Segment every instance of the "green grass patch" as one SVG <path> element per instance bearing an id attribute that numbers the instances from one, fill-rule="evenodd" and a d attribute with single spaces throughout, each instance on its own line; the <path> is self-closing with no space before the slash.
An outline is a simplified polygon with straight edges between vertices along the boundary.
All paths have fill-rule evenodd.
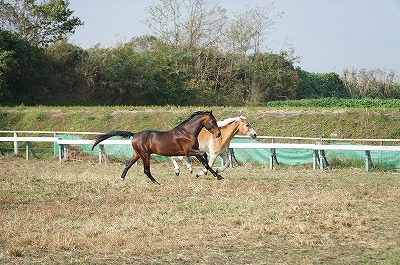
<path id="1" fill-rule="evenodd" d="M 0 112 L 0 129 L 5 130 L 36 130 L 104 132 L 110 130 L 125 130 L 136 132 L 146 129 L 168 130 L 174 127 L 191 115 L 192 111 L 204 109 L 212 109 L 217 120 L 243 115 L 247 117 L 259 135 L 313 137 L 328 137 L 332 134 L 339 138 L 398 138 L 400 134 L 400 113 L 398 105 L 394 108 L 355 108 L 291 106 L 283 105 L 278 107 L 245 107 L 241 108 L 225 107 L 142 107 L 123 106 L 105 107 L 47 107 L 43 106 L 33 107 L 5 107 Z"/>

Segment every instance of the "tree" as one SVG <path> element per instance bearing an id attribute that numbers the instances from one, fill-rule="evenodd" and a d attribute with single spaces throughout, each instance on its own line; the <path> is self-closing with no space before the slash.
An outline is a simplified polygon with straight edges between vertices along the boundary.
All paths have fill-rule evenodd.
<path id="1" fill-rule="evenodd" d="M 398 78 L 395 71 L 391 70 L 387 71 L 383 69 L 379 69 L 372 70 L 362 69 L 358 70 L 354 68 L 350 69 L 345 69 L 342 74 L 341 78 L 344 83 L 347 90 L 350 95 L 355 98 L 369 97 L 378 98 L 400 98 L 399 84 L 395 81 L 399 79 Z"/>
<path id="2" fill-rule="evenodd" d="M 0 102 L 5 102 L 11 99 L 12 99 L 12 95 L 10 87 L 10 84 L 9 84 L 11 80 L 10 76 L 12 72 L 13 68 L 13 53 L 12 51 L 4 50 L 0 50 Z"/>
<path id="3" fill-rule="evenodd" d="M 90 97 L 87 97 L 86 92 L 87 92 L 84 88 L 84 80 L 83 72 L 80 71 L 82 62 L 88 54 L 81 48 L 71 44 L 63 40 L 54 43 L 42 49 L 48 60 L 46 67 L 49 74 L 46 78 L 46 90 L 47 92 L 42 99 L 44 101 L 48 104 L 62 105 L 73 102 L 76 104 L 86 104 Z"/>
<path id="4" fill-rule="evenodd" d="M 219 5 L 218 1 L 212 0 L 187 0 L 187 3 L 185 4 L 188 15 L 187 19 L 184 24 L 184 27 L 187 39 L 185 42 L 189 48 L 198 47 L 204 50 L 206 48 L 210 46 L 217 46 L 217 43 L 220 42 L 224 32 L 224 28 L 227 21 L 226 10 Z"/>
<path id="5" fill-rule="evenodd" d="M 42 97 L 44 92 L 44 87 L 43 85 L 44 79 L 47 75 L 44 70 L 47 64 L 47 59 L 40 48 L 31 45 L 25 40 L 16 35 L 11 32 L 2 30 L 0 28 L 0 104 L 36 104 L 38 99 Z"/>
<path id="6" fill-rule="evenodd" d="M 78 18 L 72 16 L 73 11 L 69 9 L 69 0 L 44 0 L 38 3 L 36 0 L 12 0 L 8 1 L 0 0 L 0 25 L 3 29 L 11 31 L 16 33 L 20 36 L 28 41 L 33 45 L 43 47 L 58 40 L 64 39 L 70 34 L 74 33 L 76 27 L 85 24 Z"/>
<path id="7" fill-rule="evenodd" d="M 257 5 L 256 7 L 245 10 L 242 12 L 235 14 L 235 18 L 231 22 L 226 31 L 226 40 L 225 44 L 227 49 L 239 53 L 244 54 L 250 52 L 254 54 L 262 52 L 263 48 L 262 46 L 267 38 L 268 31 L 272 29 L 278 19 L 282 16 L 283 12 L 276 12 L 275 7 L 275 2 L 273 1 L 263 5 Z"/>
<path id="8" fill-rule="evenodd" d="M 149 16 L 146 20 L 146 24 L 154 31 L 155 36 L 167 44 L 175 46 L 182 46 L 189 50 L 196 48 L 203 50 L 212 45 L 215 45 L 221 38 L 224 32 L 224 28 L 227 22 L 226 10 L 219 5 L 219 1 L 211 0 L 161 0 L 159 5 L 150 6 L 147 10 Z"/>
<path id="9" fill-rule="evenodd" d="M 192 103 L 195 96 L 195 90 L 186 85 L 187 80 L 191 79 L 192 77 L 185 67 L 193 60 L 187 52 L 180 48 L 176 48 L 171 45 L 167 45 L 152 37 L 143 37 L 141 38 L 135 38 L 130 42 L 111 49 L 104 49 L 99 47 L 95 47 L 88 50 L 88 56 L 85 56 L 79 70 L 86 79 L 87 89 L 87 94 L 91 98 L 102 104 L 135 105 L 155 105 L 171 104 L 180 105 Z"/>
<path id="10" fill-rule="evenodd" d="M 146 9 L 149 15 L 145 22 L 154 32 L 155 36 L 166 44 L 177 46 L 180 44 L 182 35 L 181 30 L 181 1 L 173 0 L 162 0 L 160 4 L 155 6 L 151 6 Z"/>

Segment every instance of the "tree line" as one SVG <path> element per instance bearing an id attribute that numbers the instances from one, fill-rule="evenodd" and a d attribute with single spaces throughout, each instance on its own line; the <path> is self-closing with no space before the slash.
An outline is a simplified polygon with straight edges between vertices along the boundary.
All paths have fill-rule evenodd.
<path id="1" fill-rule="evenodd" d="M 98 45 L 87 49 L 68 43 L 66 36 L 73 33 L 74 28 L 84 23 L 72 15 L 68 1 L 58 0 L 45 0 L 41 5 L 32 0 L 13 0 L 14 6 L 0 0 L 0 16 L 2 22 L 0 32 L 0 104 L 5 105 L 23 104 L 28 105 L 202 105 L 259 105 L 269 101 L 293 99 L 332 97 L 355 98 L 365 97 L 384 98 L 400 98 L 400 87 L 394 71 L 346 69 L 341 76 L 335 73 L 311 73 L 293 66 L 297 60 L 292 50 L 275 53 L 262 51 L 261 47 L 267 31 L 280 15 L 271 4 L 263 8 L 257 7 L 236 15 L 232 21 L 227 20 L 226 10 L 220 7 L 216 1 L 206 0 L 161 0 L 159 5 L 148 8 L 149 16 L 146 23 L 154 31 L 152 35 L 139 36 L 110 48 L 104 48 Z M 25 23 L 32 21 L 32 32 L 28 32 L 18 22 L 22 15 L 26 15 Z M 25 8 L 31 11 L 17 14 Z"/>

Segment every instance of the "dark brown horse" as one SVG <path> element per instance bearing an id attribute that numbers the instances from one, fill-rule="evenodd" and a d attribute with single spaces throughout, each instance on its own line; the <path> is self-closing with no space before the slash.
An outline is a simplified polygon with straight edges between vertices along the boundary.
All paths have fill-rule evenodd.
<path id="1" fill-rule="evenodd" d="M 199 111 L 193 113 L 188 119 L 184 121 L 176 127 L 169 131 L 146 130 L 136 133 L 125 131 L 111 131 L 98 137 L 94 143 L 92 149 L 102 141 L 114 136 L 121 136 L 125 138 L 133 137 L 132 142 L 132 146 L 134 150 L 134 155 L 127 163 L 120 179 L 124 180 L 128 170 L 139 158 L 143 160 L 144 172 L 150 179 L 154 183 L 159 184 L 154 178 L 150 171 L 150 156 L 152 153 L 164 156 L 195 156 L 218 180 L 224 179 L 209 166 L 206 152 L 198 150 L 199 144 L 197 138 L 200 132 L 203 127 L 215 135 L 213 136 L 218 138 L 221 134 L 215 118 L 212 114 L 212 111 Z"/>

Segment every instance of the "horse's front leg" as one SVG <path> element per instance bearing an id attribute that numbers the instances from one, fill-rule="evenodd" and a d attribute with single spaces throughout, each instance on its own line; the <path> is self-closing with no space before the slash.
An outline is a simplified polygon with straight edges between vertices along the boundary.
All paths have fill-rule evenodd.
<path id="1" fill-rule="evenodd" d="M 204 167 L 214 175 L 218 180 L 222 180 L 223 178 L 223 177 L 213 170 L 209 165 L 207 160 L 207 154 L 198 150 L 192 150 L 194 151 L 192 155 L 196 156 L 197 159 L 202 163 Z"/>
<path id="2" fill-rule="evenodd" d="M 214 153 L 210 155 L 210 159 L 208 161 L 208 165 L 212 168 L 214 164 L 217 157 L 217 154 Z M 195 175 L 198 177 L 204 175 L 206 175 L 208 170 L 206 169 L 208 168 L 204 168 L 204 169 L 200 171 Z"/>

